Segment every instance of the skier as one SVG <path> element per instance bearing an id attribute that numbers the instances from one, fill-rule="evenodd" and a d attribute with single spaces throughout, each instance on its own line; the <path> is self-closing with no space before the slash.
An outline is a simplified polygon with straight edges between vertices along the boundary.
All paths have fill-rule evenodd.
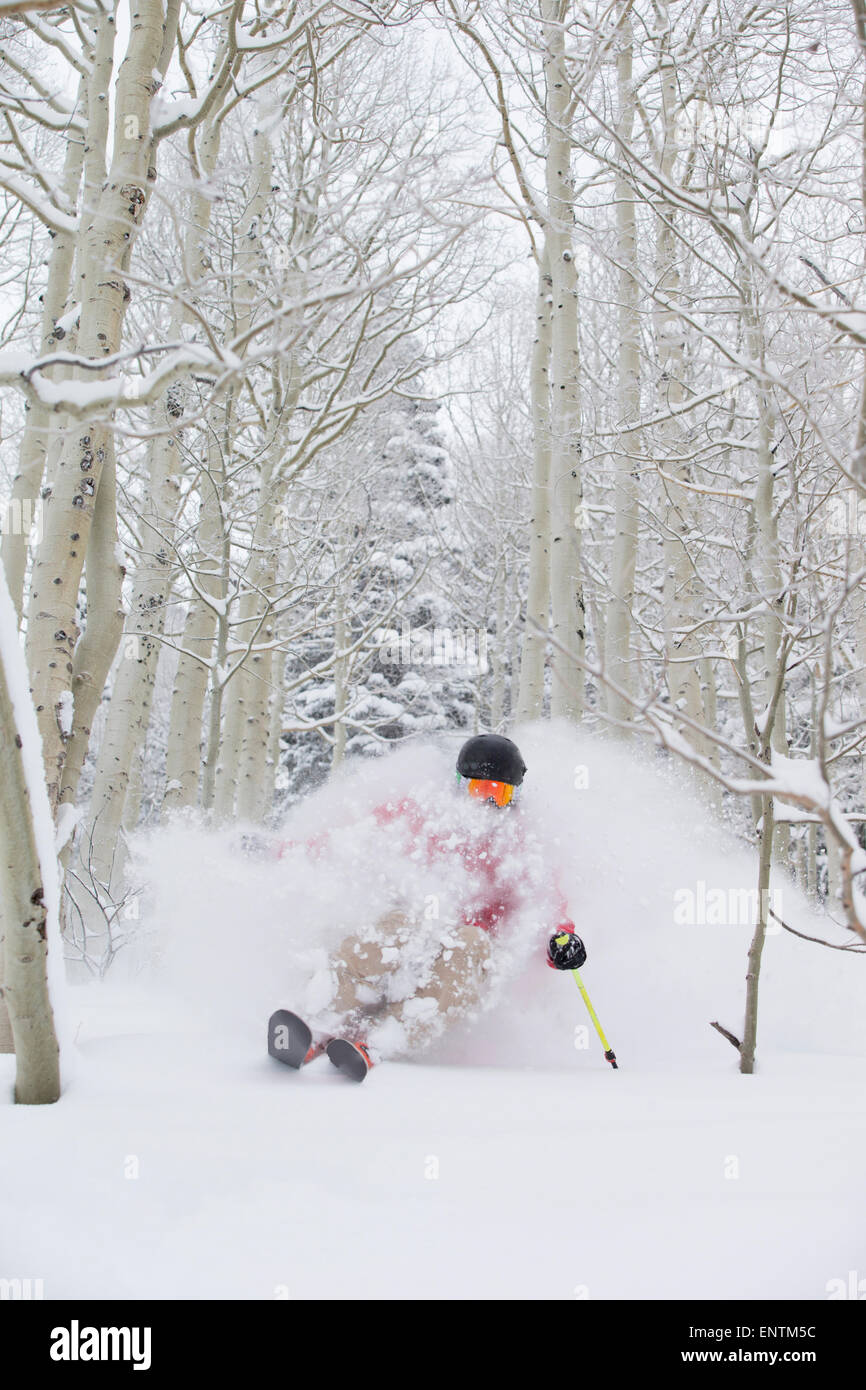
<path id="1" fill-rule="evenodd" d="M 457 761 L 457 794 L 477 809 L 478 818 L 496 814 L 497 820 L 480 821 L 462 839 L 430 823 L 421 806 L 410 797 L 375 809 L 378 825 L 405 828 L 413 856 L 432 866 L 458 858 L 471 892 L 460 918 L 432 932 L 402 903 L 383 915 L 370 930 L 346 938 L 328 964 L 336 984 L 324 1020 L 324 1035 L 316 1041 L 309 1026 L 296 1014 L 280 1009 L 269 1020 L 268 1049 L 271 1056 L 296 1069 L 324 1053 L 346 1077 L 360 1082 L 381 1056 L 412 1052 L 431 1040 L 447 1023 L 472 1013 L 484 995 L 485 973 L 493 966 L 497 939 L 516 912 L 513 851 L 524 843 L 521 825 L 512 821 L 506 841 L 499 816 L 514 816 L 526 767 L 517 745 L 506 737 L 488 734 L 472 737 L 461 747 Z M 586 958 L 585 948 L 568 916 L 561 892 L 555 887 L 554 929 L 547 947 L 547 964 L 563 971 L 581 967 Z"/>

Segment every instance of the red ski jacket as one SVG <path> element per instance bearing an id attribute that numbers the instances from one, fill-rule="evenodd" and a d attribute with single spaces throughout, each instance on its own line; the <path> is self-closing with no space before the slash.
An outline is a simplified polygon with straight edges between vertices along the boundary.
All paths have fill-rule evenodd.
<path id="1" fill-rule="evenodd" d="M 484 930 L 494 937 L 517 907 L 516 894 L 501 872 L 502 865 L 495 852 L 495 839 L 493 835 L 468 843 L 462 842 L 455 845 L 453 837 L 430 827 L 420 806 L 409 796 L 398 801 L 386 803 L 375 808 L 373 814 L 378 824 L 385 826 L 401 821 L 407 825 L 413 850 L 421 850 L 428 865 L 457 853 L 480 890 L 475 902 L 463 912 L 463 921 Z M 577 928 L 567 913 L 567 904 L 559 885 L 555 883 L 556 917 L 549 934 L 574 933 Z M 307 849 L 318 855 L 324 850 L 328 839 L 327 831 L 304 842 Z M 279 847 L 278 856 L 298 843 L 284 840 Z"/>

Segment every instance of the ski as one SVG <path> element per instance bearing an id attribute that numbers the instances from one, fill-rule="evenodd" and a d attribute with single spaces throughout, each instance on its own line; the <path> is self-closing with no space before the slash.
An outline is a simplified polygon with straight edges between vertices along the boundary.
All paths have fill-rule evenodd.
<path id="1" fill-rule="evenodd" d="M 270 1016 L 268 1027 L 268 1054 L 276 1060 L 294 1069 L 298 1069 L 323 1053 L 326 1045 L 324 1041 L 314 1042 L 312 1031 L 302 1019 L 289 1011 L 280 1009 Z"/>
<path id="2" fill-rule="evenodd" d="M 355 1082 L 362 1082 L 373 1065 L 364 1043 L 355 1043 L 345 1038 L 325 1038 L 314 1040 L 313 1033 L 304 1020 L 290 1011 L 281 1009 L 271 1015 L 268 1025 L 268 1054 L 282 1064 L 297 1070 L 325 1053 L 341 1075 Z"/>
<path id="3" fill-rule="evenodd" d="M 327 1043 L 325 1049 L 330 1061 L 346 1078 L 358 1083 L 364 1080 L 373 1064 L 363 1043 L 354 1043 L 344 1038 L 334 1038 Z"/>

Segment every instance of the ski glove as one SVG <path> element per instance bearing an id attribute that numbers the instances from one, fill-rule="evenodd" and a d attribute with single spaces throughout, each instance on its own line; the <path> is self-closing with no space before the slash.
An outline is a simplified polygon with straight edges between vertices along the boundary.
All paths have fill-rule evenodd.
<path id="1" fill-rule="evenodd" d="M 582 940 L 574 933 L 568 934 L 566 940 L 559 942 L 563 933 L 559 932 L 550 938 L 548 949 L 548 960 L 558 970 L 572 970 L 580 968 L 586 962 L 586 951 Z"/>

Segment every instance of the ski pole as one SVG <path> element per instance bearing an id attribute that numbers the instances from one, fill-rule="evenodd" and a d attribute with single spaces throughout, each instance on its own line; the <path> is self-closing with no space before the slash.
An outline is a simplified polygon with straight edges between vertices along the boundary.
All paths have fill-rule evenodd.
<path id="1" fill-rule="evenodd" d="M 618 1069 L 616 1057 L 606 1038 L 601 1025 L 579 973 L 578 969 L 574 968 L 571 972 L 585 1003 L 590 1016 L 603 1046 L 605 1059 L 609 1061 L 613 1069 Z M 556 939 L 556 943 L 560 945 L 565 944 L 569 939 L 568 934 L 564 934 Z"/>

